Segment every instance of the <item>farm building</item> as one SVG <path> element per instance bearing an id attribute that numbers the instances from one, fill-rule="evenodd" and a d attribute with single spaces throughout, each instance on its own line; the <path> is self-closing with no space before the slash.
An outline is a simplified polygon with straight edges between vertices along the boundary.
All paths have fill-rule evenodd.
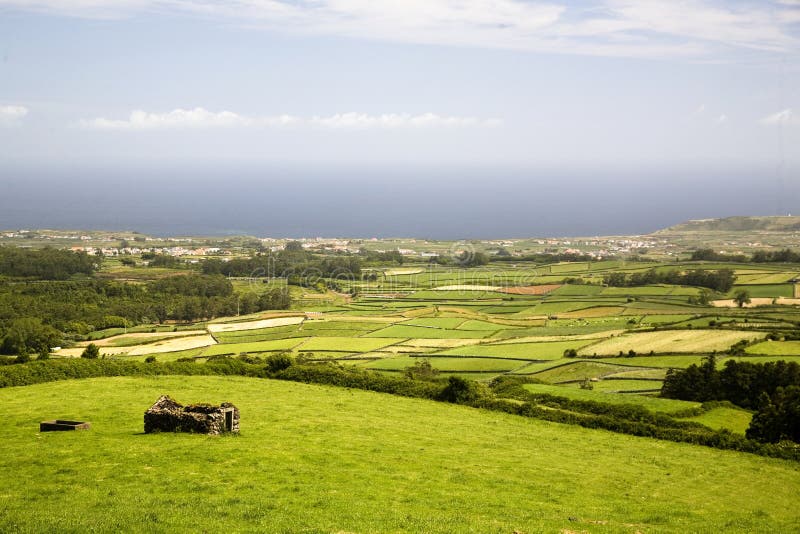
<path id="1" fill-rule="evenodd" d="M 239 410 L 233 404 L 223 403 L 218 406 L 207 404 L 195 404 L 183 406 L 167 395 L 163 395 L 144 413 L 144 433 L 163 432 L 183 432 L 209 434 L 214 435 L 228 432 L 239 433 Z"/>

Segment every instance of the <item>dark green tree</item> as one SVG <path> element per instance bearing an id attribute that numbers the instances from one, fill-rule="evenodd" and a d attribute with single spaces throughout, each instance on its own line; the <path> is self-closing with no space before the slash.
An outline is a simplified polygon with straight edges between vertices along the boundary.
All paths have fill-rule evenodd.
<path id="1" fill-rule="evenodd" d="M 462 404 L 468 403 L 478 398 L 478 392 L 476 382 L 455 376 L 449 376 L 447 384 L 440 394 L 440 399 L 447 402 Z"/>
<path id="2" fill-rule="evenodd" d="M 747 438 L 774 443 L 785 440 L 789 440 L 800 443 L 800 386 L 790 386 L 785 388 L 778 388 L 771 398 L 764 392 L 761 397 L 759 409 L 754 415 L 750 425 L 746 432 Z"/>
<path id="3" fill-rule="evenodd" d="M 92 359 L 96 359 L 100 357 L 99 347 L 93 343 L 90 343 L 85 349 L 81 355 L 81 358 Z"/>
<path id="4" fill-rule="evenodd" d="M 746 304 L 750 304 L 751 300 L 749 292 L 745 290 L 741 290 L 736 292 L 733 299 L 740 308 L 744 307 Z"/>
<path id="5" fill-rule="evenodd" d="M 33 351 L 38 352 L 61 344 L 61 334 L 53 327 L 45 324 L 37 317 L 23 317 L 14 320 L 9 327 L 0 347 L 0 352 L 7 354 L 18 354 L 24 351 Z"/>

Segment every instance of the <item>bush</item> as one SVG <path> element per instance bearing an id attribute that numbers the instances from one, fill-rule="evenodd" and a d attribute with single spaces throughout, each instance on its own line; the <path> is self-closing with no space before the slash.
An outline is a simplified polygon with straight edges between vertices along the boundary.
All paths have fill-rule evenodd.
<path id="1" fill-rule="evenodd" d="M 276 354 L 272 354 L 266 358 L 266 367 L 269 373 L 276 373 L 284 370 L 290 367 L 294 364 L 294 359 L 289 354 L 283 353 Z"/>
<path id="2" fill-rule="evenodd" d="M 26 350 L 22 350 L 16 357 L 14 361 L 14 363 L 21 364 L 31 361 L 30 355 L 29 354 Z"/>
<path id="3" fill-rule="evenodd" d="M 145 358 L 145 363 L 156 363 L 157 361 L 156 356 L 154 355 L 150 355 Z"/>
<path id="4" fill-rule="evenodd" d="M 98 346 L 91 342 L 82 353 L 80 357 L 86 359 L 96 359 L 100 357 L 100 352 Z"/>
<path id="5" fill-rule="evenodd" d="M 477 386 L 475 382 L 456 376 L 449 376 L 447 385 L 439 395 L 439 399 L 448 402 L 460 404 L 467 404 L 476 401 L 478 396 Z"/>
<path id="6" fill-rule="evenodd" d="M 432 380 L 437 378 L 440 373 L 440 371 L 432 366 L 429 359 L 423 358 L 415 361 L 414 365 L 406 367 L 403 372 L 404 376 L 411 379 L 424 380 Z"/>

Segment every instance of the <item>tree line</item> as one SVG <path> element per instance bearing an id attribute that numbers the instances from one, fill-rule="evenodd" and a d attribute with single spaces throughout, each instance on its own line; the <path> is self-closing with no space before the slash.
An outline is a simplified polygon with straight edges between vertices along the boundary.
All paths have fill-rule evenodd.
<path id="1" fill-rule="evenodd" d="M 709 248 L 704 248 L 693 251 L 690 259 L 694 261 L 708 261 L 727 262 L 746 263 L 750 262 L 755 263 L 800 263 L 800 252 L 795 252 L 788 248 L 775 251 L 760 250 L 756 251 L 749 257 L 743 254 L 727 254 L 719 253 Z"/>
<path id="2" fill-rule="evenodd" d="M 91 276 L 100 266 L 101 258 L 96 256 L 91 256 L 83 252 L 76 252 L 52 248 L 30 249 L 16 247 L 0 246 L 0 276 L 46 280 L 65 280 L 75 275 Z"/>
<path id="3" fill-rule="evenodd" d="M 656 284 L 682 285 L 706 288 L 721 292 L 729 292 L 736 280 L 736 276 L 732 269 L 706 270 L 697 269 L 688 271 L 651 269 L 646 271 L 628 274 L 621 272 L 615 272 L 604 275 L 603 281 L 605 285 L 613 287 L 632 287 Z"/>
<path id="4" fill-rule="evenodd" d="M 190 322 L 241 313 L 246 314 L 269 309 L 287 309 L 291 303 L 287 287 L 269 288 L 262 292 L 235 293 L 230 281 L 223 276 L 192 273 L 184 275 L 177 275 L 144 284 L 136 284 L 96 279 L 63 281 L 44 281 L 32 283 L 0 283 L 0 352 L 7 354 L 18 354 L 23 351 L 38 352 L 50 347 L 61 345 L 66 339 L 80 339 L 93 331 L 108 328 L 169 321 Z"/>
<path id="5" fill-rule="evenodd" d="M 230 277 L 276 277 L 287 278 L 293 275 L 307 277 L 342 279 L 357 279 L 361 273 L 361 260 L 355 255 L 329 256 L 321 257 L 305 251 L 285 250 L 277 253 L 258 254 L 248 258 L 235 258 L 228 261 L 223 261 L 219 259 L 209 259 L 201 262 L 201 271 L 205 274 L 220 274 Z"/>
<path id="6" fill-rule="evenodd" d="M 722 369 L 717 369 L 714 355 L 708 357 L 699 365 L 694 364 L 683 370 L 669 369 L 661 393 L 663 397 L 700 402 L 713 401 L 728 401 L 741 407 L 756 410 L 746 437 L 763 441 L 776 442 L 787 439 L 800 443 L 800 366 L 797 362 L 775 361 L 762 364 L 732 360 L 726 361 Z"/>

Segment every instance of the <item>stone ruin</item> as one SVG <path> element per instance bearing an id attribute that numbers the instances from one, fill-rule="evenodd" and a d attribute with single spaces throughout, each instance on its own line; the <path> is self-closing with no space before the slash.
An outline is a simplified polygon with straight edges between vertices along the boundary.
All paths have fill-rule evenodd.
<path id="1" fill-rule="evenodd" d="M 225 433 L 239 433 L 239 410 L 232 403 L 223 403 L 218 406 L 207 404 L 194 404 L 183 406 L 167 395 L 163 395 L 144 413 L 144 433 L 165 432 L 184 432 L 214 435 Z"/>

